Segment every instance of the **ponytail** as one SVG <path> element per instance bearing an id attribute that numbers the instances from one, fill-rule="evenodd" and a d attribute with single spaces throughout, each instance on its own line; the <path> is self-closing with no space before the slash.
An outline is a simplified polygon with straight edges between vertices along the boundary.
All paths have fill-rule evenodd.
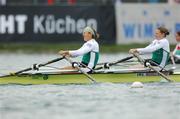
<path id="1" fill-rule="evenodd" d="M 92 28 L 94 33 L 94 35 L 92 35 L 92 38 L 96 39 L 95 40 L 99 39 L 99 35 L 100 36 L 96 31 L 96 30 Z"/>
<path id="2" fill-rule="evenodd" d="M 157 29 L 162 33 L 164 33 L 164 37 L 165 37 L 170 34 L 168 29 L 167 29 L 164 27 L 158 27 Z"/>

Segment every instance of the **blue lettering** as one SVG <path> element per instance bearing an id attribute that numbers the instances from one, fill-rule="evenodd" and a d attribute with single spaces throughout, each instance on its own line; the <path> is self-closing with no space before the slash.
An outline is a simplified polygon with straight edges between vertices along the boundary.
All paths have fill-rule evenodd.
<path id="1" fill-rule="evenodd" d="M 134 36 L 135 28 L 135 24 L 123 24 L 123 30 L 126 38 L 133 38 Z"/>
<path id="2" fill-rule="evenodd" d="M 153 24 L 152 23 L 150 24 L 145 24 L 144 27 L 144 37 L 153 37 Z"/>

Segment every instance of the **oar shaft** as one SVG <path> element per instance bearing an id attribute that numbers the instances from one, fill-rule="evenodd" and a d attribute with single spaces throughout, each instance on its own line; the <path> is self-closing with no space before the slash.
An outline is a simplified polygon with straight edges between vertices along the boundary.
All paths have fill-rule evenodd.
<path id="1" fill-rule="evenodd" d="M 112 63 L 108 63 L 109 66 L 111 66 L 115 65 L 119 63 L 121 63 L 133 58 L 133 56 L 129 56 L 127 57 Z M 99 70 L 104 68 L 106 66 L 100 66 L 102 67 L 97 67 L 96 70 Z M 104 65 L 106 64 L 105 62 Z"/>
<path id="2" fill-rule="evenodd" d="M 124 58 L 113 63 L 108 64 L 111 66 L 119 63 L 124 62 L 128 60 L 133 58 L 133 56 L 129 56 L 129 57 Z"/>
<path id="3" fill-rule="evenodd" d="M 10 72 L 10 73 L 6 75 L 0 76 L 0 78 L 13 76 L 20 74 L 24 72 L 32 70 L 32 68 L 26 68 L 26 69 L 15 72 Z"/>
<path id="4" fill-rule="evenodd" d="M 173 81 L 161 72 L 156 69 L 152 66 L 151 65 L 149 62 L 147 66 L 151 69 L 156 72 L 162 77 L 166 79 L 167 81 L 171 82 Z M 137 58 L 140 63 L 144 65 L 145 61 L 145 60 L 140 57 L 137 53 L 133 53 L 133 55 Z"/>
<path id="5" fill-rule="evenodd" d="M 15 73 L 13 74 L 16 75 L 27 71 L 32 70 L 32 68 L 28 68 L 23 70 L 22 70 Z"/>
<path id="6" fill-rule="evenodd" d="M 88 73 L 84 71 L 78 66 L 76 66 L 77 69 L 86 76 L 87 76 L 90 82 L 92 83 L 96 83 L 95 79 L 88 74 Z M 65 58 L 71 65 L 73 62 L 70 58 L 69 59 L 66 55 Z"/>
<path id="7" fill-rule="evenodd" d="M 0 76 L 0 78 L 12 76 L 20 74 L 24 72 L 29 71 L 33 69 L 34 68 L 30 67 L 16 72 L 14 72 L 12 74 L 12 72 L 7 75 Z M 52 60 L 45 63 L 40 64 L 38 65 L 39 67 L 46 66 L 47 65 L 61 60 L 65 58 L 63 57 L 59 57 L 61 58 L 57 58 Z"/>
<path id="8" fill-rule="evenodd" d="M 159 74 L 164 78 L 170 82 L 171 82 L 173 81 L 164 74 L 153 67 L 154 66 L 148 65 L 149 68 L 155 71 Z"/>
<path id="9" fill-rule="evenodd" d="M 57 58 L 53 60 L 49 61 L 48 62 L 43 64 L 39 64 L 40 67 L 45 66 L 47 65 L 58 61 L 64 59 L 64 57 L 59 57 L 61 58 Z"/>

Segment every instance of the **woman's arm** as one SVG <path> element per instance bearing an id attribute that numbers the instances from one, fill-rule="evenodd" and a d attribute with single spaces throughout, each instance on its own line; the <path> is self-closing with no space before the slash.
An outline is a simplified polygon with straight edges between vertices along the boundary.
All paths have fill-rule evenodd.
<path id="1" fill-rule="evenodd" d="M 129 53 L 133 54 L 131 53 L 141 53 L 137 50 L 142 48 L 137 48 L 135 49 L 131 49 L 130 48 Z M 152 41 L 152 43 L 145 47 L 145 48 L 149 48 L 152 47 L 153 43 Z"/>
<path id="2" fill-rule="evenodd" d="M 163 45 L 160 41 L 159 43 L 153 44 L 151 44 L 144 48 L 138 48 L 137 51 L 141 54 L 151 53 L 163 47 Z"/>
<path id="3" fill-rule="evenodd" d="M 69 55 L 73 57 L 75 57 L 83 55 L 91 51 L 93 47 L 94 46 L 90 43 L 85 43 L 81 48 L 77 50 L 73 50 L 69 51 Z"/>

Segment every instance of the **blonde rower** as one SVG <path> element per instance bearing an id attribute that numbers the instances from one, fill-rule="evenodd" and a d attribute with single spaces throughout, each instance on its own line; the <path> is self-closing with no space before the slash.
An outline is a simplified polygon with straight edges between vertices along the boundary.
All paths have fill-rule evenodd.
<path id="1" fill-rule="evenodd" d="M 96 40 L 98 39 L 98 35 L 96 31 L 92 28 L 88 26 L 85 29 L 84 27 L 83 33 L 83 37 L 85 42 L 82 47 L 77 50 L 65 50 L 65 51 L 63 50 L 59 51 L 59 55 L 60 54 L 64 56 L 68 56 L 72 57 L 83 56 L 81 63 L 83 67 L 84 64 L 86 66 L 83 68 L 82 69 L 86 72 L 90 73 L 93 71 L 90 69 L 94 69 L 99 59 L 99 45 L 97 41 Z M 69 69 L 74 69 L 73 66 L 71 67 L 71 66 L 67 68 Z"/>

